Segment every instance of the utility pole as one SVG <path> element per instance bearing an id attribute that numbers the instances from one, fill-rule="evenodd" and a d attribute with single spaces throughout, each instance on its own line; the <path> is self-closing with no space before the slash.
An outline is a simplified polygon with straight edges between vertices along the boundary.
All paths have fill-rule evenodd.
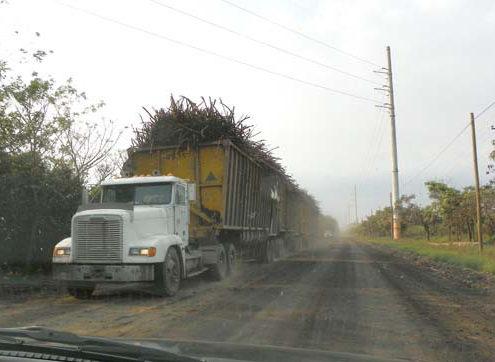
<path id="1" fill-rule="evenodd" d="M 393 240 L 400 240 L 400 226 L 399 203 L 399 187 L 398 174 L 397 145 L 396 138 L 395 115 L 394 95 L 393 86 L 391 56 L 390 47 L 387 45 L 388 74 L 389 97 L 391 130 L 392 161 L 392 183 L 393 225 Z"/>
<path id="2" fill-rule="evenodd" d="M 358 220 L 357 203 L 357 187 L 358 186 L 354 185 L 354 198 L 355 214 L 355 220 L 356 224 L 358 224 Z"/>
<path id="3" fill-rule="evenodd" d="M 390 228 L 390 236 L 393 241 L 394 237 L 394 225 L 393 206 L 393 202 L 392 193 L 389 194 L 390 198 L 390 207 L 391 211 Z"/>
<path id="4" fill-rule="evenodd" d="M 475 183 L 476 203 L 477 225 L 477 237 L 479 245 L 479 252 L 481 253 L 483 250 L 483 245 L 481 223 L 481 203 L 480 190 L 479 175 L 477 155 L 476 134 L 474 119 L 474 114 L 470 112 L 470 121 L 472 138 L 473 158 L 474 171 Z"/>
<path id="5" fill-rule="evenodd" d="M 382 105 L 377 105 L 377 107 L 388 109 L 390 114 L 391 136 L 392 171 L 392 219 L 393 217 L 392 226 L 392 236 L 393 240 L 400 240 L 400 229 L 399 198 L 400 192 L 399 192 L 398 169 L 397 142 L 396 139 L 395 112 L 395 108 L 392 71 L 391 54 L 390 47 L 386 46 L 387 56 L 388 67 L 374 72 L 387 75 L 388 85 L 385 85 L 381 88 L 374 88 L 377 90 L 388 92 L 389 102 Z"/>

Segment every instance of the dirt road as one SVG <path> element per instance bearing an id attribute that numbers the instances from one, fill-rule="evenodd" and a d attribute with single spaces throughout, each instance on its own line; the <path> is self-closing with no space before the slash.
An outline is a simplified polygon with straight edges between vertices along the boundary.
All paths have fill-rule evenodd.
<path id="1" fill-rule="evenodd" d="M 433 267 L 419 263 L 383 248 L 354 242 L 334 242 L 329 245 L 301 253 L 269 265 L 245 263 L 236 277 L 222 283 L 208 282 L 202 277 L 187 282 L 175 298 L 161 298 L 128 289 L 101 288 L 91 300 L 81 301 L 57 291 L 6 293 L 0 299 L 0 326 L 41 325 L 88 335 L 139 338 L 161 338 L 216 341 L 298 347 L 367 354 L 382 357 L 396 357 L 417 360 L 472 361 L 495 360 L 495 300 L 491 291 L 480 287 L 467 287 L 461 277 L 448 276 Z"/>

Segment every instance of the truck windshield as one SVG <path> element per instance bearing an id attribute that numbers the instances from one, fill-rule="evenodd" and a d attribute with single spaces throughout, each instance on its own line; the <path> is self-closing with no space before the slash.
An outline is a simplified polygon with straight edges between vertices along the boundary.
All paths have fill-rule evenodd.
<path id="1" fill-rule="evenodd" d="M 104 186 L 103 191 L 103 202 L 115 202 L 132 203 L 135 205 L 146 205 L 167 204 L 171 204 L 172 194 L 172 184 L 167 184 L 161 183 L 159 184 L 138 184 L 116 185 Z"/>

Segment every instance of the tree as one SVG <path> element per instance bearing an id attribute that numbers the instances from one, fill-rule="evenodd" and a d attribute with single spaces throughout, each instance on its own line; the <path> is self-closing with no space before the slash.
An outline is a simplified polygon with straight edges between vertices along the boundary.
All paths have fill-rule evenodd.
<path id="1" fill-rule="evenodd" d="M 114 123 L 103 119 L 95 120 L 98 111 L 104 106 L 104 102 L 88 103 L 85 92 L 80 92 L 73 86 L 71 78 L 61 85 L 57 85 L 53 78 L 42 79 L 36 71 L 32 72 L 32 78 L 26 81 L 20 76 L 12 76 L 6 62 L 0 62 L 0 150 L 9 153 L 29 152 L 33 158 L 33 171 L 41 159 L 46 159 L 53 163 L 61 161 L 71 166 L 82 183 L 86 184 L 91 175 L 113 152 L 122 132 L 116 130 Z M 32 53 L 34 58 L 40 63 L 48 53 L 38 50 Z"/>
<path id="2" fill-rule="evenodd" d="M 56 147 L 57 136 L 60 132 L 69 127 L 69 123 L 63 118 L 58 116 L 56 110 L 57 106 L 65 101 L 68 92 L 73 91 L 68 85 L 60 87 L 55 86 L 53 79 L 43 80 L 34 73 L 32 79 L 26 82 L 19 76 L 9 81 L 3 72 L 0 85 L 0 99 L 2 112 L 0 116 L 0 143 L 2 151 L 13 154 L 26 152 L 32 155 L 34 170 L 43 157 L 52 157 Z"/>
<path id="3" fill-rule="evenodd" d="M 475 241 L 476 237 L 475 228 L 476 218 L 475 205 L 475 195 L 474 188 L 470 186 L 459 190 L 440 182 L 430 181 L 425 183 L 428 190 L 431 203 L 423 207 L 416 204 L 414 195 L 403 195 L 400 200 L 401 227 L 405 235 L 412 226 L 422 226 L 426 240 L 430 240 L 431 236 L 438 234 L 448 234 L 449 240 L 456 239 L 460 241 L 466 236 L 471 241 Z M 359 224 L 355 231 L 363 235 L 378 236 L 387 236 L 390 229 L 390 208 L 386 207 L 377 211 Z M 492 184 L 483 186 L 481 190 L 482 208 L 482 225 L 485 233 L 492 238 L 495 233 L 495 188 Z M 412 231 L 408 236 L 416 236 Z"/>
<path id="4" fill-rule="evenodd" d="M 433 199 L 433 206 L 437 208 L 442 219 L 448 229 L 449 240 L 451 240 L 454 227 L 459 220 L 459 215 L 458 213 L 462 198 L 460 191 L 453 188 L 443 183 L 434 181 L 429 181 L 425 183 L 428 190 L 430 199 Z"/>
<path id="5" fill-rule="evenodd" d="M 72 120 L 69 127 L 63 130 L 63 142 L 61 148 L 62 153 L 73 167 L 75 172 L 81 183 L 86 184 L 91 175 L 98 185 L 105 179 L 116 173 L 117 169 L 120 164 L 120 154 L 114 152 L 115 147 L 123 131 L 116 131 L 112 121 L 102 125 L 95 122 L 86 121 L 77 123 L 76 118 L 78 116 L 67 114 L 64 116 Z M 97 110 L 92 108 L 91 113 Z"/>
<path id="6" fill-rule="evenodd" d="M 367 217 L 367 218 L 357 225 L 356 232 L 363 235 L 374 236 L 378 236 L 382 237 L 390 235 L 391 227 L 391 221 L 392 211 L 390 207 L 386 207 L 375 211 L 375 213 Z"/>
<path id="7" fill-rule="evenodd" d="M 0 264 L 15 265 L 28 265 L 32 268 L 49 263 L 54 244 L 70 233 L 70 226 L 71 218 L 80 201 L 81 186 L 72 170 L 66 166 L 51 167 L 46 161 L 42 160 L 36 165 L 37 169 L 36 174 L 32 173 L 32 163 L 34 159 L 31 153 L 8 154 L 1 151 L 0 156 L 0 220 Z"/>
<path id="8" fill-rule="evenodd" d="M 431 235 L 435 232 L 436 226 L 440 223 L 441 219 L 435 207 L 431 205 L 429 205 L 420 209 L 419 216 L 419 224 L 423 227 L 425 234 L 426 239 L 429 241 L 431 237 Z"/>
<path id="9" fill-rule="evenodd" d="M 490 184 L 485 186 L 481 188 L 482 214 L 482 218 L 484 229 L 484 233 L 488 236 L 487 240 L 491 238 L 495 235 L 495 190 L 494 186 Z"/>
<path id="10" fill-rule="evenodd" d="M 114 171 L 109 158 L 120 134 L 111 122 L 104 123 L 95 121 L 96 113 L 104 103 L 89 104 L 84 93 L 77 91 L 70 79 L 59 86 L 52 77 L 43 78 L 36 72 L 32 72 L 30 77 L 15 75 L 5 61 L 0 61 L 0 196 L 0 260 L 11 264 L 36 265 L 49 263 L 53 246 L 62 238 L 70 234 L 70 221 L 80 201 L 82 188 L 92 173 L 102 179 Z M 42 51 L 35 51 L 32 58 L 39 63 L 47 53 Z"/>

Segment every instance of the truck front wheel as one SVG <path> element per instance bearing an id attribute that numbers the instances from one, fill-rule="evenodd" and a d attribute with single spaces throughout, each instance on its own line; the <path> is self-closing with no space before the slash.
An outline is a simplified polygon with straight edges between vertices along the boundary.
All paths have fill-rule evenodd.
<path id="1" fill-rule="evenodd" d="M 167 252 L 164 263 L 158 264 L 156 270 L 156 281 L 157 291 L 161 294 L 167 296 L 174 296 L 177 292 L 179 290 L 181 273 L 179 257 L 177 251 L 174 247 L 170 247 Z"/>
<path id="2" fill-rule="evenodd" d="M 217 254 L 217 259 L 216 263 L 212 266 L 210 270 L 211 272 L 211 276 L 212 276 L 214 280 L 219 281 L 223 280 L 226 276 L 228 271 L 227 257 L 225 249 L 222 243 L 219 247 Z"/>
<path id="3" fill-rule="evenodd" d="M 94 291 L 95 287 L 96 286 L 82 287 L 73 287 L 69 286 L 67 289 L 69 294 L 74 297 L 78 299 L 89 299 L 92 295 Z"/>

